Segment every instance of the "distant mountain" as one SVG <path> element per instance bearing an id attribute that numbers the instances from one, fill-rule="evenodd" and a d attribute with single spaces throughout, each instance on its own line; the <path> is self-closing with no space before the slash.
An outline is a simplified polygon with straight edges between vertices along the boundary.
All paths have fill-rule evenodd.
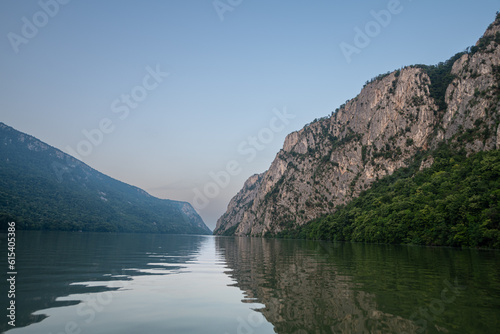
<path id="1" fill-rule="evenodd" d="M 210 230 L 189 203 L 155 198 L 139 188 L 124 183 L 107 176 L 93 169 L 82 162 L 52 147 L 29 135 L 20 132 L 0 122 L 0 222 L 4 225 L 7 220 L 15 220 L 19 229 L 89 231 L 189 234 L 211 234 Z"/>
<path id="2" fill-rule="evenodd" d="M 334 224 L 319 224 L 315 219 L 333 214 L 365 192 L 369 195 L 372 186 L 400 169 L 418 164 L 416 170 L 428 168 L 443 159 L 443 146 L 449 161 L 455 153 L 471 156 L 477 152 L 499 150 L 500 144 L 500 13 L 475 45 L 435 66 L 414 65 L 381 75 L 367 82 L 359 95 L 345 103 L 330 115 L 315 121 L 288 135 L 283 146 L 267 171 L 249 178 L 242 189 L 230 202 L 226 211 L 219 219 L 214 233 L 219 235 L 260 236 L 285 234 L 308 225 L 311 233 L 321 237 L 327 235 L 329 239 L 383 242 L 387 240 L 393 224 L 402 224 L 402 219 L 392 219 L 388 212 L 362 211 L 360 207 L 353 207 L 352 217 L 369 217 L 355 224 L 344 219 L 342 234 Z M 450 221 L 442 217 L 424 215 L 432 218 L 425 229 L 436 233 L 431 239 L 413 238 L 410 234 L 413 226 L 402 228 L 401 235 L 392 242 L 407 242 L 470 246 L 483 244 L 482 239 L 492 239 L 498 228 L 498 217 L 496 213 L 496 192 L 488 200 L 460 210 Z M 442 240 L 439 230 L 456 232 L 453 240 Z M 497 157 L 493 155 L 462 162 L 465 171 L 465 164 Z M 481 190 L 476 194 L 467 189 L 461 189 L 461 195 L 482 196 Z M 449 172 L 451 167 L 445 165 L 436 167 L 434 172 Z M 462 241 L 472 234 L 479 235 L 476 242 Z M 485 175 L 479 177 L 484 183 L 491 175 Z M 395 200 L 387 192 L 386 201 Z M 418 189 L 426 194 L 432 188 Z M 340 220 L 332 217 L 332 223 Z M 393 196 L 403 195 L 401 191 Z M 470 170 L 482 170 L 478 167 Z M 461 175 L 465 179 L 470 175 Z"/>

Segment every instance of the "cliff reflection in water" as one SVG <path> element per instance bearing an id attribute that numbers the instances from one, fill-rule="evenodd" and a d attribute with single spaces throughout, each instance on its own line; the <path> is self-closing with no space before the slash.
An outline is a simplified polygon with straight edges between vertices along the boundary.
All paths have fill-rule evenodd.
<path id="1" fill-rule="evenodd" d="M 417 326 L 411 321 L 381 309 L 377 302 L 376 294 L 368 290 L 348 273 L 360 265 L 377 266 L 381 265 L 375 260 L 378 255 L 372 254 L 365 262 L 355 257 L 368 255 L 363 245 L 342 244 L 340 248 L 328 243 L 251 238 L 217 238 L 217 246 L 232 271 L 226 272 L 236 281 L 235 285 L 243 291 L 249 301 L 255 301 L 265 304 L 265 308 L 259 310 L 275 327 L 276 333 L 363 333 L 367 332 L 400 333 L 404 332 L 411 333 L 417 332 Z M 368 273 L 376 268 L 365 268 L 361 271 Z M 372 280 L 378 280 L 375 275 Z"/>

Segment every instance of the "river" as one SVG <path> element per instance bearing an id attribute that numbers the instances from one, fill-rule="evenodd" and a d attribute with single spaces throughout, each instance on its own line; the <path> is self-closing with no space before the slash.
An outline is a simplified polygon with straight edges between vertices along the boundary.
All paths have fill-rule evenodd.
<path id="1" fill-rule="evenodd" d="M 16 259 L 15 328 L 2 321 L 0 331 L 12 334 L 153 333 L 230 333 L 247 334 L 283 333 L 289 334 L 328 333 L 494 333 L 500 331 L 500 251 L 424 247 L 321 242 L 315 241 L 176 235 L 86 233 L 17 231 L 16 240 Z M 0 241 L 2 258 L 7 262 L 6 234 L 1 234 Z M 9 286 L 2 279 L 1 294 L 6 296 Z M 7 310 L 6 298 L 2 298 L 2 309 Z"/>

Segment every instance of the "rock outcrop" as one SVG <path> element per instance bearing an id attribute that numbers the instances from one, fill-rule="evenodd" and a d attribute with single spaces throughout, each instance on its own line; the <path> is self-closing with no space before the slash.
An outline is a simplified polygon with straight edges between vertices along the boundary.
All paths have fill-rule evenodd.
<path id="1" fill-rule="evenodd" d="M 328 117 L 312 122 L 299 131 L 289 134 L 268 171 L 251 177 L 240 192 L 231 201 L 226 212 L 218 221 L 214 234 L 221 234 L 263 236 L 268 233 L 272 234 L 304 224 L 322 215 L 334 212 L 336 207 L 349 201 L 376 181 L 402 167 L 408 166 L 418 152 L 431 150 L 444 142 L 463 148 L 469 153 L 485 150 L 498 149 L 500 145 L 499 107 L 500 99 L 500 15 L 474 47 L 434 67 L 420 65 L 407 67 L 378 77 L 367 83 L 358 96 L 344 104 Z M 429 167 L 432 163 L 432 157 L 422 162 L 421 168 Z"/>

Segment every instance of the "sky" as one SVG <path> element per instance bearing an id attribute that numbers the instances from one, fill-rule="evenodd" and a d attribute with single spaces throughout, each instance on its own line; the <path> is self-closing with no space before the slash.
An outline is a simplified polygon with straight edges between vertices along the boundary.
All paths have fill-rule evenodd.
<path id="1" fill-rule="evenodd" d="M 460 0 L 448 1 L 412 0 L 330 1 L 280 0 L 150 0 L 142 1 L 120 0 L 1 0 L 0 6 L 0 121 L 76 157 L 102 173 L 145 190 L 157 197 L 191 202 L 211 230 L 248 177 L 266 170 L 282 146 L 286 135 L 301 128 L 316 118 L 327 116 L 341 104 L 357 95 L 366 81 L 379 74 L 413 64 L 435 64 L 476 43 L 500 9 L 500 0 Z"/>

